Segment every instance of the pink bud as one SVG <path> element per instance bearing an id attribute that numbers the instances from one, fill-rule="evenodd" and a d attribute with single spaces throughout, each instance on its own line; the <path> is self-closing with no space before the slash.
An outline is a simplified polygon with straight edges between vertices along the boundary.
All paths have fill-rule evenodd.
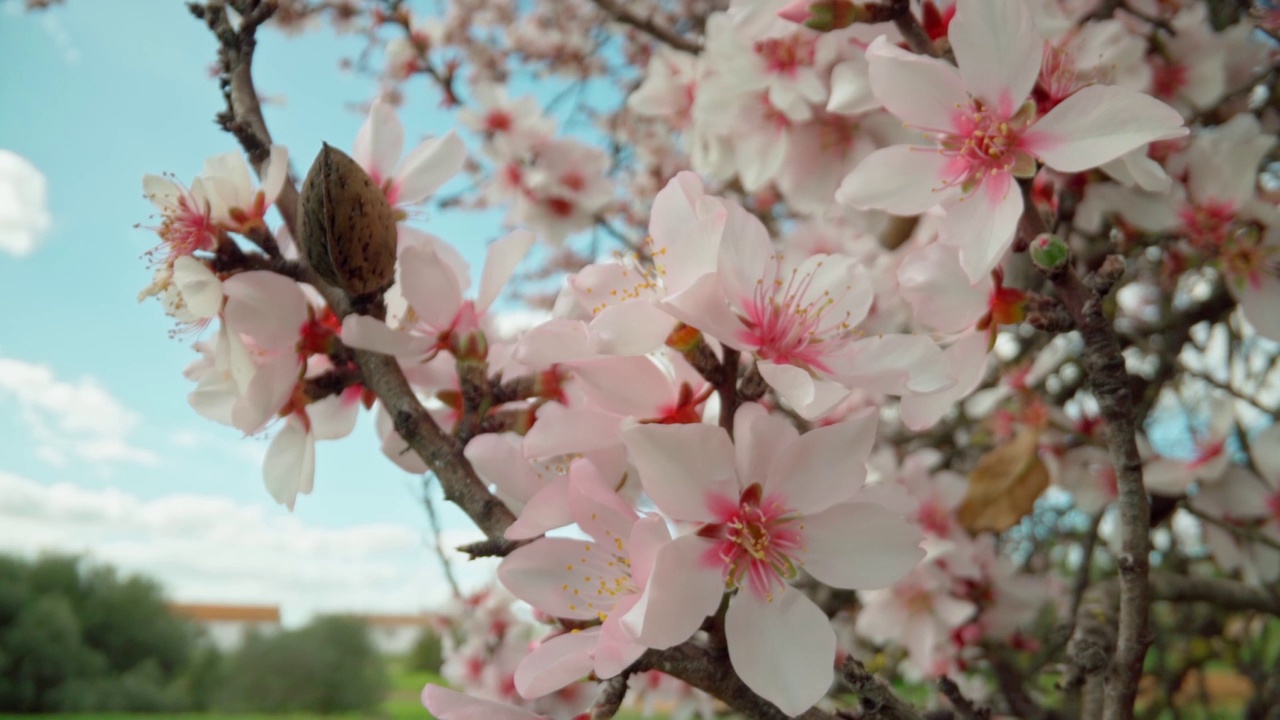
<path id="1" fill-rule="evenodd" d="M 799 24 L 803 24 L 810 16 L 809 6 L 812 0 L 794 0 L 783 8 L 778 11 L 778 16 L 785 20 Z"/>
<path id="2" fill-rule="evenodd" d="M 817 31 L 826 32 L 847 27 L 865 17 L 865 10 L 856 5 L 850 0 L 794 0 L 778 12 L 779 17 Z"/>

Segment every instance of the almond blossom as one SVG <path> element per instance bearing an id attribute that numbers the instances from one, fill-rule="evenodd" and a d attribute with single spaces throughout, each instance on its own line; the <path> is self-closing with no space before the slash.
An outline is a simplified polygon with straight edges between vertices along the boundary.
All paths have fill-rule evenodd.
<path id="1" fill-rule="evenodd" d="M 717 606 L 726 587 L 733 592 L 724 624 L 732 666 L 748 687 L 795 717 L 823 697 L 831 681 L 836 637 L 820 608 L 788 583 L 802 569 L 833 587 L 860 589 L 888 586 L 901 577 L 922 558 L 920 530 L 877 504 L 851 502 L 866 477 L 866 463 L 877 419 L 871 412 L 799 435 L 788 422 L 748 402 L 736 413 L 734 440 L 722 429 L 707 425 L 636 425 L 622 432 L 647 494 L 667 517 L 696 524 L 696 532 L 679 537 L 657 552 L 649 582 L 623 622 L 643 644 L 663 648 L 685 641 Z"/>
<path id="2" fill-rule="evenodd" d="M 664 520 L 657 516 L 641 517 L 611 490 L 592 465 L 580 459 L 570 466 L 568 507 L 575 523 L 593 540 L 587 541 L 564 537 L 541 538 L 512 552 L 499 566 L 498 577 L 510 592 L 552 616 L 576 620 L 600 621 L 601 625 L 556 636 L 546 641 L 522 661 L 515 675 L 516 687 L 525 698 L 537 698 L 593 672 L 600 678 L 610 678 L 625 669 L 647 649 L 623 625 L 624 618 L 640 599 L 641 590 L 648 583 L 659 548 L 671 540 Z"/>
<path id="3" fill-rule="evenodd" d="M 461 139 L 452 131 L 441 137 L 425 140 L 401 159 L 404 143 L 404 129 L 391 105 L 381 99 L 373 101 L 366 121 L 358 133 L 353 148 L 352 157 L 383 190 L 389 203 L 404 216 L 407 208 L 422 203 L 442 185 L 461 170 L 466 160 L 466 149 Z"/>
<path id="4" fill-rule="evenodd" d="M 942 226 L 943 240 L 960 248 L 962 265 L 973 282 L 994 268 L 1011 242 L 1024 205 L 1015 179 L 1034 176 L 1038 160 L 1058 172 L 1078 172 L 1101 165 L 1149 142 L 1179 137 L 1188 132 L 1179 113 L 1153 98 L 1118 86 L 1091 85 L 1080 89 L 1042 116 L 1028 99 L 1041 67 L 1043 40 L 1033 25 L 1031 15 L 1020 0 L 959 0 L 947 34 L 959 67 L 901 50 L 881 36 L 866 50 L 872 90 L 888 111 L 936 140 L 934 145 L 896 145 L 876 151 L 863 160 L 843 182 L 836 200 L 856 207 L 882 209 L 898 215 L 916 215 L 940 204 L 948 212 Z"/>
<path id="5" fill-rule="evenodd" d="M 739 205 L 725 201 L 728 211 L 714 271 L 697 278 L 687 289 L 663 299 L 662 306 L 677 319 L 708 334 L 729 347 L 755 354 L 760 375 L 793 407 L 808 419 L 822 415 L 847 395 L 846 385 L 878 385 L 883 392 L 934 391 L 947 384 L 935 347 L 926 338 L 903 336 L 859 338 L 855 328 L 868 313 L 872 300 L 871 284 L 860 264 L 843 255 L 815 255 L 795 262 L 777 252 L 763 224 Z"/>
<path id="6" fill-rule="evenodd" d="M 476 299 L 470 301 L 463 296 L 463 290 L 470 277 L 459 276 L 457 267 L 447 257 L 430 245 L 407 244 L 401 247 L 397 269 L 397 284 L 409 307 L 394 328 L 371 316 L 351 314 L 343 321 L 343 340 L 350 346 L 396 356 L 404 359 L 422 361 L 443 348 L 455 352 L 482 352 L 483 344 L 475 345 L 485 315 L 533 244 L 534 236 L 527 231 L 516 231 L 490 244 Z"/>

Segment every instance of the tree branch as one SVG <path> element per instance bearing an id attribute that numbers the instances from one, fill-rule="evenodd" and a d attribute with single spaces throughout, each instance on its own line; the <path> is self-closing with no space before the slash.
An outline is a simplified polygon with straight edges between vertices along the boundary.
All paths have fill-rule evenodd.
<path id="1" fill-rule="evenodd" d="M 701 43 L 681 36 L 672 30 L 657 23 L 652 16 L 644 18 L 626 5 L 631 4 L 622 0 L 592 0 L 593 3 L 617 22 L 633 27 L 650 36 L 676 49 L 693 54 L 699 54 L 703 49 Z"/>
<path id="2" fill-rule="evenodd" d="M 1089 389 L 1098 404 L 1100 415 L 1105 422 L 1104 435 L 1117 480 L 1121 530 L 1121 551 L 1117 559 L 1121 582 L 1120 611 L 1114 658 L 1106 679 L 1105 720 L 1131 720 L 1148 641 L 1147 630 L 1150 590 L 1148 584 L 1150 507 L 1142 476 L 1142 464 L 1136 441 L 1136 409 L 1119 337 L 1104 310 L 1105 298 L 1126 270 L 1123 256 L 1113 255 L 1106 258 L 1098 270 L 1081 278 L 1070 258 L 1056 267 L 1040 269 L 1053 285 L 1085 342 L 1081 362 Z M 1027 186 L 1023 185 L 1025 209 L 1019 229 L 1027 243 L 1047 230 Z"/>
<path id="3" fill-rule="evenodd" d="M 462 448 L 440 429 L 419 401 L 394 358 L 367 351 L 353 350 L 353 357 L 360 370 L 364 385 L 376 394 L 392 418 L 397 432 L 439 479 L 446 499 L 460 506 L 499 548 L 508 552 L 517 545 L 502 539 L 505 531 L 516 519 L 509 509 L 491 494 L 462 454 Z M 218 39 L 223 91 L 228 107 L 218 115 L 219 124 L 238 139 L 260 177 L 270 150 L 271 138 L 260 106 L 251 71 L 256 29 L 273 14 L 276 3 L 262 0 L 232 0 L 231 5 L 242 17 L 239 30 L 233 28 L 227 15 L 227 0 L 209 0 L 204 4 L 192 3 L 187 6 L 194 15 L 203 20 Z M 351 300 L 343 292 L 325 283 L 306 265 L 300 263 L 297 280 L 313 285 L 341 319 L 352 312 Z M 297 216 L 298 192 L 292 179 L 286 179 L 276 204 L 291 233 L 298 238 Z"/>
<path id="4" fill-rule="evenodd" d="M 754 720 L 790 720 L 788 716 L 771 703 L 756 694 L 742 682 L 729 666 L 727 656 L 716 655 L 709 649 L 690 641 L 668 649 L 647 651 L 636 664 L 636 668 L 657 670 L 680 680 L 721 700 L 734 710 Z M 798 716 L 797 720 L 836 720 L 835 716 L 814 707 Z"/>
<path id="5" fill-rule="evenodd" d="M 858 660 L 850 659 L 842 668 L 841 677 L 861 699 L 865 718 L 880 720 L 921 720 L 922 716 L 913 707 L 896 696 L 888 686 L 883 683 Z"/>

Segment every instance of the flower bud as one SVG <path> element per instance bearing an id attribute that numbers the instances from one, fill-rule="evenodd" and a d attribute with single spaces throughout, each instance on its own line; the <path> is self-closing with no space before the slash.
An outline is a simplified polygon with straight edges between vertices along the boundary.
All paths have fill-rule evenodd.
<path id="1" fill-rule="evenodd" d="M 354 297 L 380 296 L 393 283 L 396 260 L 397 238 L 395 216 L 383 192 L 354 160 L 340 150 L 325 144 L 313 163 L 302 186 L 299 199 L 299 246 L 304 257 L 322 278 Z"/>
<path id="2" fill-rule="evenodd" d="M 1047 233 L 1041 233 L 1031 243 L 1029 249 L 1032 261 L 1042 271 L 1053 270 L 1061 268 L 1068 262 L 1070 253 L 1067 245 L 1063 239 L 1055 235 Z"/>
<path id="3" fill-rule="evenodd" d="M 779 17 L 817 31 L 824 32 L 845 28 L 857 22 L 865 20 L 865 11 L 850 0 L 795 0 L 777 12 Z"/>

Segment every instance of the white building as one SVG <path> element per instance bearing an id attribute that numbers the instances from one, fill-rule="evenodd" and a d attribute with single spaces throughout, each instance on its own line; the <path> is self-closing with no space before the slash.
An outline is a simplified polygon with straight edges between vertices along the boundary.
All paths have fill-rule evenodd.
<path id="1" fill-rule="evenodd" d="M 407 655 L 424 631 L 431 627 L 431 616 L 424 614 L 402 615 L 353 615 L 352 617 L 367 624 L 370 632 L 370 637 L 375 647 L 381 654 L 394 656 Z"/>
<path id="2" fill-rule="evenodd" d="M 220 651 L 229 652 L 239 649 L 252 632 L 267 635 L 278 633 L 281 628 L 279 606 L 271 606 L 196 604 L 175 603 L 168 606 L 175 615 L 188 619 L 204 629 L 212 644 Z"/>

